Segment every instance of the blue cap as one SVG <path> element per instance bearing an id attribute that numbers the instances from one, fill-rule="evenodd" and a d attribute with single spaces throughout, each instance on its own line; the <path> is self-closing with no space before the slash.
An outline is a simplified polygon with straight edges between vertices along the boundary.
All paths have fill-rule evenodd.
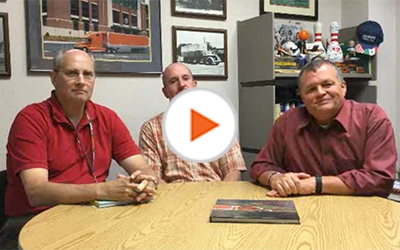
<path id="1" fill-rule="evenodd" d="M 380 44 L 383 42 L 384 38 L 383 30 L 382 29 L 379 23 L 378 23 L 374 21 L 368 21 L 361 23 L 357 28 L 357 43 L 355 47 L 356 52 L 362 54 L 370 55 L 371 56 L 375 55 L 378 49 Z"/>

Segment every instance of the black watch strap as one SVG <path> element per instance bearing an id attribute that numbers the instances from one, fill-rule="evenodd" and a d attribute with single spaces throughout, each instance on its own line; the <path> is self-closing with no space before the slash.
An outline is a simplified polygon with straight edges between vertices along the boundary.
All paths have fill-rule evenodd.
<path id="1" fill-rule="evenodd" d="M 316 182 L 315 193 L 320 194 L 322 193 L 322 176 L 320 175 L 316 175 L 315 178 Z"/>

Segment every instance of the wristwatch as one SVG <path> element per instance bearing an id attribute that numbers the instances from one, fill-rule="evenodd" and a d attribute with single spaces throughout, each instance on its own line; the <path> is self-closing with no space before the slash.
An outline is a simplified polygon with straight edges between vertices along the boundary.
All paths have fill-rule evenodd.
<path id="1" fill-rule="evenodd" d="M 267 178 L 267 186 L 271 187 L 270 182 L 270 180 L 272 176 L 278 174 L 282 174 L 280 172 L 276 171 L 274 172 L 272 172 Z"/>
<path id="2" fill-rule="evenodd" d="M 317 194 L 321 194 L 322 192 L 322 176 L 320 175 L 316 175 L 315 178 L 316 182 L 315 193 Z"/>

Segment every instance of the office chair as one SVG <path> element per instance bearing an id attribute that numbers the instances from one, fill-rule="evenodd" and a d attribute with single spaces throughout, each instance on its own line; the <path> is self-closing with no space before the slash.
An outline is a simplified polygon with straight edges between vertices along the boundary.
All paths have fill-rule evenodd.
<path id="1" fill-rule="evenodd" d="M 0 171 L 0 230 L 4 224 L 7 220 L 7 216 L 5 214 L 5 195 L 7 183 L 7 174 L 6 170 L 2 170 L 4 171 Z"/>

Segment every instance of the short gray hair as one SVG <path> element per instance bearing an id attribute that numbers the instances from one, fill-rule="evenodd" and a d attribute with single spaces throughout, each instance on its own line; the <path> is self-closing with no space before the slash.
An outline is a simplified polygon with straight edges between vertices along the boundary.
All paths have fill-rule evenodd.
<path id="1" fill-rule="evenodd" d="M 54 55 L 53 62 L 53 69 L 54 71 L 59 70 L 62 63 L 63 58 L 65 53 L 70 50 L 59 50 L 55 56 Z M 87 55 L 92 59 L 94 70 L 95 68 L 95 61 L 93 56 L 89 54 Z"/>
<path id="2" fill-rule="evenodd" d="M 329 65 L 335 69 L 337 78 L 341 84 L 344 80 L 341 70 L 337 67 L 331 61 L 320 58 L 315 58 L 305 65 L 301 70 L 297 80 L 298 87 L 300 87 L 301 82 L 301 78 L 304 74 L 304 73 L 312 71 L 312 72 L 316 72 L 321 66 L 325 65 Z"/>

